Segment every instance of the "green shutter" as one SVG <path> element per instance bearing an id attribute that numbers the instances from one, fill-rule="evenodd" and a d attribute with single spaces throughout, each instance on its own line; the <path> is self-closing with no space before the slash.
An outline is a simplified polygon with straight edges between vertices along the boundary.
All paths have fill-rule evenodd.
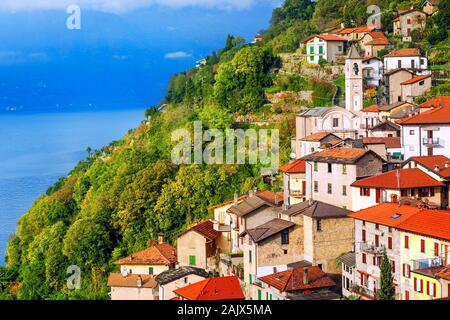
<path id="1" fill-rule="evenodd" d="M 153 267 L 149 267 L 149 275 L 153 275 L 154 273 L 154 268 Z"/>
<path id="2" fill-rule="evenodd" d="M 252 274 L 250 274 L 249 277 L 249 283 L 252 284 L 253 284 L 252 278 Z"/>
<path id="3" fill-rule="evenodd" d="M 319 54 L 323 54 L 324 53 L 323 50 L 323 46 L 319 46 Z"/>
<path id="4" fill-rule="evenodd" d="M 261 290 L 258 289 L 258 300 L 262 300 L 262 294 Z"/>
<path id="5" fill-rule="evenodd" d="M 196 264 L 196 256 L 191 256 L 193 255 L 189 256 L 189 263 L 191 266 L 195 266 Z"/>
<path id="6" fill-rule="evenodd" d="M 312 46 L 310 46 L 310 54 L 314 54 L 314 47 Z"/>

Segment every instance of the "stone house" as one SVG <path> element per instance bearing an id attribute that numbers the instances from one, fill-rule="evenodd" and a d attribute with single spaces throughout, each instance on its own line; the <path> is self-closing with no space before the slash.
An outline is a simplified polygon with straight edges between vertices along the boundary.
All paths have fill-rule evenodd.
<path id="1" fill-rule="evenodd" d="M 384 99 L 388 105 L 391 105 L 402 102 L 403 97 L 402 92 L 402 83 L 411 79 L 414 77 L 414 73 L 406 69 L 396 69 L 391 71 L 384 73 L 383 78 L 383 93 Z"/>
<path id="2" fill-rule="evenodd" d="M 425 3 L 424 8 L 423 6 L 422 11 L 430 16 L 437 12 L 438 12 L 438 6 L 440 1 L 438 0 L 426 0 Z"/>
<path id="3" fill-rule="evenodd" d="M 372 31 L 367 33 L 363 36 L 359 42 L 359 44 L 364 54 L 365 58 L 377 57 L 379 51 L 385 49 L 389 44 L 389 40 L 383 32 L 377 31 Z"/>
<path id="4" fill-rule="evenodd" d="M 401 141 L 401 137 L 366 137 L 362 139 L 363 146 L 369 150 L 373 150 L 385 160 L 403 160 Z"/>
<path id="5" fill-rule="evenodd" d="M 292 205 L 306 200 L 306 174 L 305 161 L 301 160 L 296 160 L 292 162 L 278 168 L 283 175 L 283 200 L 284 204 L 288 205 Z"/>
<path id="6" fill-rule="evenodd" d="M 419 112 L 419 108 L 414 104 L 407 102 L 402 101 L 398 102 L 395 102 L 387 105 L 379 106 L 379 117 L 384 121 L 397 121 L 401 119 L 407 118 Z"/>
<path id="7" fill-rule="evenodd" d="M 322 151 L 321 148 L 324 145 L 342 140 L 337 136 L 328 132 L 318 132 L 313 134 L 312 134 L 302 138 L 301 140 L 301 145 L 299 157 L 302 157 L 318 151 Z"/>
<path id="8" fill-rule="evenodd" d="M 400 137 L 400 126 L 388 120 L 386 120 L 372 127 L 369 131 L 369 136 L 372 137 Z"/>
<path id="9" fill-rule="evenodd" d="M 307 199 L 315 200 L 327 203 L 332 203 L 343 208 L 352 208 L 352 202 L 350 185 L 355 181 L 362 178 L 374 175 L 381 172 L 384 160 L 377 154 L 371 150 L 348 148 L 330 149 L 301 158 L 307 162 L 306 168 L 307 190 Z"/>
<path id="10" fill-rule="evenodd" d="M 432 85 L 432 74 L 427 74 L 425 75 L 415 76 L 412 78 L 401 83 L 402 101 L 413 103 L 415 97 L 423 96 L 431 89 Z"/>
<path id="11" fill-rule="evenodd" d="M 400 10 L 398 17 L 393 20 L 394 35 L 401 35 L 404 42 L 408 42 L 412 41 L 412 31 L 417 30 L 424 30 L 426 25 L 427 14 L 423 12 L 412 7 L 412 8 L 404 10 Z"/>

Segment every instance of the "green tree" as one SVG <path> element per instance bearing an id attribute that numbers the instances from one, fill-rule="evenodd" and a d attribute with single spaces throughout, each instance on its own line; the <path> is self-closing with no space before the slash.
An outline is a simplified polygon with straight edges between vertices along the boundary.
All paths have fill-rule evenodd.
<path id="1" fill-rule="evenodd" d="M 392 266 L 387 255 L 386 249 L 385 248 L 383 255 L 380 266 L 380 288 L 377 292 L 377 300 L 395 300 L 395 288 L 393 282 Z"/>

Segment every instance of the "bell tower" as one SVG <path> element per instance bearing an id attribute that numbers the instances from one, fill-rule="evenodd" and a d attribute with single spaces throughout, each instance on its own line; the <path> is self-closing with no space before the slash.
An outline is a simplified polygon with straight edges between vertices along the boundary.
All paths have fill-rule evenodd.
<path id="1" fill-rule="evenodd" d="M 350 49 L 348 55 L 346 59 L 345 70 L 345 81 L 346 91 L 345 95 L 346 99 L 346 109 L 352 112 L 358 112 L 362 110 L 363 106 L 363 95 L 364 97 L 362 63 L 363 59 L 360 54 L 355 44 L 353 44 Z"/>

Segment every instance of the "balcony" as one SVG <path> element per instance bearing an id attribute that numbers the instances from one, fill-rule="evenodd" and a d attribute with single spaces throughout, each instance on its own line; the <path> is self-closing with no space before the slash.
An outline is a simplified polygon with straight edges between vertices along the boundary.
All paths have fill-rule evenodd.
<path id="1" fill-rule="evenodd" d="M 438 138 L 423 138 L 423 145 L 427 147 L 436 147 L 440 145 L 440 139 Z"/>
<path id="2" fill-rule="evenodd" d="M 306 196 L 304 191 L 300 190 L 290 190 L 290 196 L 294 198 L 304 198 Z"/>
<path id="3" fill-rule="evenodd" d="M 412 272 L 413 271 L 430 269 L 431 268 L 439 268 L 444 266 L 443 260 L 442 257 L 435 257 L 433 258 L 421 259 L 417 260 L 413 260 Z"/>
<path id="4" fill-rule="evenodd" d="M 230 232 L 231 230 L 231 226 L 226 224 L 222 222 L 217 221 L 213 221 L 214 225 L 214 230 L 218 231 L 219 232 Z"/>
<path id="5" fill-rule="evenodd" d="M 363 253 L 364 252 L 371 254 L 374 254 L 380 256 L 382 255 L 385 249 L 385 247 L 384 245 L 380 245 L 376 246 L 375 244 L 371 243 L 360 243 L 360 249 Z"/>

